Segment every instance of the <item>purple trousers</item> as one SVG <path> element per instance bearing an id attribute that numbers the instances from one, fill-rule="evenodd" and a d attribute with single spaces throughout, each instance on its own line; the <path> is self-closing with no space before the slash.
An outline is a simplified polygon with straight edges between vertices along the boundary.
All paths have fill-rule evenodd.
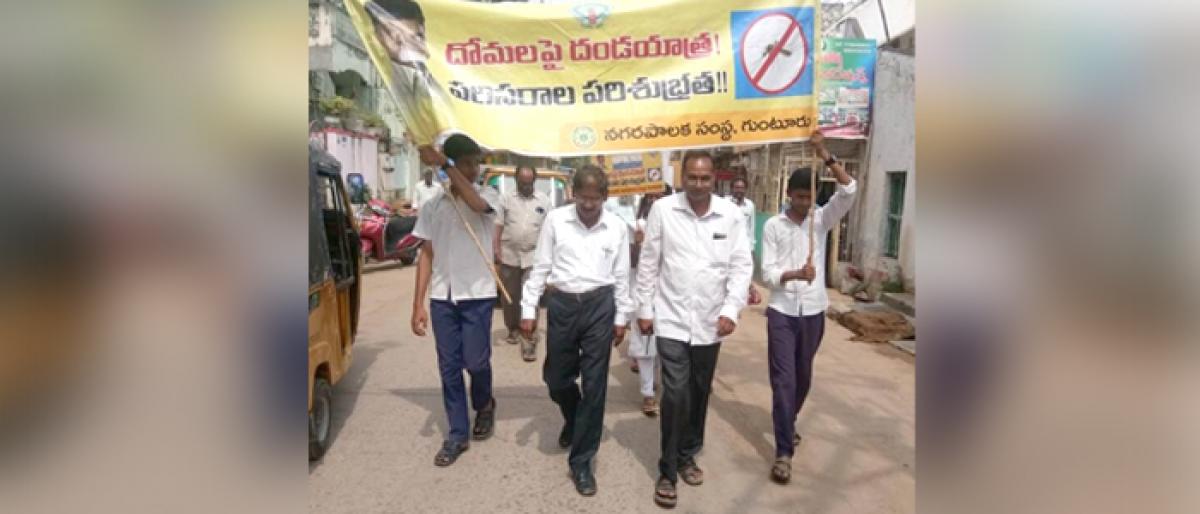
<path id="1" fill-rule="evenodd" d="M 825 321 L 823 312 L 809 316 L 788 316 L 768 307 L 767 312 L 769 374 L 772 391 L 772 413 L 777 457 L 792 456 L 794 452 L 795 421 L 810 389 L 813 371 L 813 362 L 823 336 Z"/>

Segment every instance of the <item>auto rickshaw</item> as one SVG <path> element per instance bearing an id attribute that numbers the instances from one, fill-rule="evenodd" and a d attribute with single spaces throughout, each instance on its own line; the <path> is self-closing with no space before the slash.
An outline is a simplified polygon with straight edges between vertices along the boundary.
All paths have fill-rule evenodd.
<path id="1" fill-rule="evenodd" d="M 340 381 L 351 365 L 352 347 L 358 324 L 361 294 L 361 261 L 359 237 L 352 210 L 342 177 L 340 163 L 329 154 L 317 148 L 310 148 L 309 173 L 309 211 L 308 376 L 309 400 L 308 405 L 309 461 L 317 460 L 323 456 L 329 445 L 333 395 L 332 387 Z"/>
<path id="2" fill-rule="evenodd" d="M 563 171 L 543 169 L 537 169 L 538 178 L 534 184 L 535 190 L 547 195 L 551 203 L 551 209 L 564 205 L 570 196 L 569 184 L 570 175 Z M 501 195 L 516 190 L 515 174 L 515 167 L 510 165 L 485 165 L 483 185 L 494 187 Z"/>

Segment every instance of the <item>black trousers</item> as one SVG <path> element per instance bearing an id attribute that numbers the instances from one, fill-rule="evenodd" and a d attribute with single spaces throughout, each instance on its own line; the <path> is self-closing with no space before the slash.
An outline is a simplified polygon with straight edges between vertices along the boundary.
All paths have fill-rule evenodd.
<path id="1" fill-rule="evenodd" d="M 720 344 L 694 346 L 683 341 L 670 339 L 659 336 L 656 340 L 661 367 L 663 393 L 660 408 L 661 430 L 661 455 L 659 463 L 659 472 L 673 483 L 677 482 L 679 466 L 683 460 L 695 458 L 703 446 L 706 416 L 711 387 L 720 348 Z"/>
<path id="2" fill-rule="evenodd" d="M 553 292 L 548 295 L 547 305 L 548 311 L 546 349 L 547 353 L 543 371 L 543 378 L 548 387 L 551 399 L 559 406 L 566 423 L 573 424 L 573 437 L 569 463 L 571 470 L 587 469 L 597 452 L 602 433 L 608 370 L 614 334 L 615 304 L 612 286 L 580 294 Z"/>

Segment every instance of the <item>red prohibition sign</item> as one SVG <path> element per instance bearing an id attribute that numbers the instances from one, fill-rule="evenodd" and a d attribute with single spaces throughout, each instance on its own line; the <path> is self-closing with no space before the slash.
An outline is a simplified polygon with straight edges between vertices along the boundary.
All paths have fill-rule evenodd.
<path id="1" fill-rule="evenodd" d="M 794 17 L 784 12 L 773 12 L 764 14 L 753 21 L 742 35 L 740 42 L 740 51 L 742 71 L 753 87 L 762 93 L 772 95 L 780 93 L 793 86 L 803 74 L 807 65 L 808 45 L 803 29 Z M 785 61 L 792 55 L 792 51 L 787 50 L 788 43 L 798 36 L 804 51 L 799 55 L 801 62 L 793 76 L 783 76 L 787 82 L 780 87 L 776 84 L 768 85 L 764 84 L 767 73 L 779 58 L 781 53 L 785 54 Z M 747 43 L 753 35 L 755 40 L 750 49 L 758 49 L 763 53 L 761 64 L 754 70 L 750 69 Z M 786 20 L 786 26 L 781 36 L 774 36 L 779 28 L 784 27 L 782 20 Z M 760 34 L 770 36 L 764 40 Z M 779 75 L 773 74 L 772 79 L 777 79 Z M 765 20 L 769 23 L 760 26 Z"/>

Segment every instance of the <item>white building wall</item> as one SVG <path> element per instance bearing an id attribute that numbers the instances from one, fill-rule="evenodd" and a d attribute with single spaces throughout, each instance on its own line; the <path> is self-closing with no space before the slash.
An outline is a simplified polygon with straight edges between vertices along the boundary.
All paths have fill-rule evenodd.
<path id="1" fill-rule="evenodd" d="M 877 63 L 873 110 L 873 125 L 868 146 L 868 161 L 861 184 L 856 247 L 854 262 L 866 271 L 885 271 L 898 264 L 907 289 L 915 289 L 915 116 L 914 110 L 915 88 L 914 57 L 881 49 Z M 882 256 L 886 248 L 886 226 L 888 202 L 888 172 L 906 171 L 905 205 L 902 217 L 899 257 L 893 261 Z"/>

